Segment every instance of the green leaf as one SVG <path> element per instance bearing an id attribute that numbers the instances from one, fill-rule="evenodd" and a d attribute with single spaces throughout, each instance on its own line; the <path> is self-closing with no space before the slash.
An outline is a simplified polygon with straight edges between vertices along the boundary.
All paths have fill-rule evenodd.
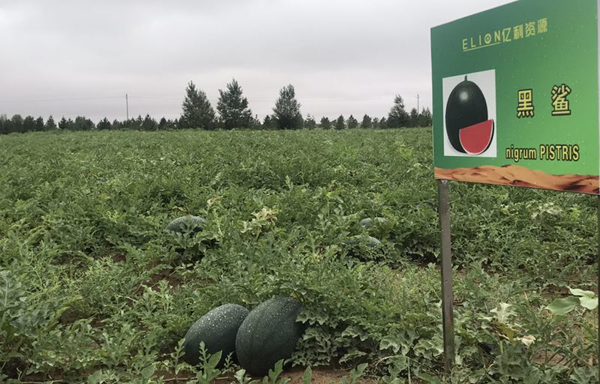
<path id="1" fill-rule="evenodd" d="M 401 346 L 400 342 L 394 337 L 390 336 L 386 336 L 381 340 L 379 349 L 382 350 L 392 348 L 393 352 L 397 354 L 401 347 Z"/>
<path id="2" fill-rule="evenodd" d="M 156 370 L 155 364 L 153 363 L 142 370 L 141 374 L 144 381 L 144 382 L 148 382 L 152 377 L 154 374 Z"/>
<path id="3" fill-rule="evenodd" d="M 368 365 L 367 363 L 363 363 L 358 366 L 351 371 L 349 376 L 350 376 L 349 384 L 353 384 L 357 383 L 360 378 L 364 373 L 364 372 Z"/>
<path id="4" fill-rule="evenodd" d="M 516 334 L 516 331 L 507 325 L 503 323 L 493 319 L 492 323 L 496 329 L 498 333 L 498 334 L 503 336 L 512 342 Z"/>
<path id="5" fill-rule="evenodd" d="M 278 361 L 277 361 L 275 365 L 274 370 L 269 368 L 268 377 L 270 380 L 267 380 L 267 377 L 264 378 L 263 383 L 268 382 L 274 384 L 278 382 L 279 375 L 283 372 L 283 368 L 284 360 L 282 359 Z M 287 382 L 285 379 L 283 382 Z"/>
<path id="6" fill-rule="evenodd" d="M 431 384 L 442 384 L 442 382 L 440 379 L 428 374 L 424 372 L 417 372 L 417 377 L 422 380 L 426 383 Z"/>
<path id="7" fill-rule="evenodd" d="M 222 355 L 222 351 L 218 351 L 218 352 L 210 356 L 209 360 L 206 366 L 212 369 L 213 369 L 218 365 L 220 360 L 221 360 Z"/>
<path id="8" fill-rule="evenodd" d="M 358 338 L 362 341 L 364 341 L 369 337 L 368 333 L 356 326 L 349 326 L 342 332 L 341 336 L 344 337 Z"/>
<path id="9" fill-rule="evenodd" d="M 590 291 L 586 291 L 578 289 L 573 289 L 569 288 L 571 294 L 575 296 L 584 297 L 593 298 L 596 296 L 594 292 Z"/>
<path id="10" fill-rule="evenodd" d="M 580 303 L 582 307 L 592 310 L 598 308 L 598 299 L 593 291 L 586 291 L 579 289 L 575 289 L 569 288 L 571 294 L 579 297 Z"/>
<path id="11" fill-rule="evenodd" d="M 510 322 L 510 319 L 516 315 L 516 312 L 510 308 L 512 305 L 505 303 L 501 303 L 500 305 L 500 309 L 496 308 L 492 309 L 491 312 L 496 314 L 496 317 L 499 322 L 504 323 L 506 324 Z"/>
<path id="12" fill-rule="evenodd" d="M 87 383 L 90 384 L 98 384 L 102 382 L 103 372 L 102 370 L 98 370 L 88 377 Z"/>
<path id="13" fill-rule="evenodd" d="M 302 378 L 303 384 L 310 384 L 312 380 L 312 370 L 310 366 L 308 366 L 304 372 Z"/>
<path id="14" fill-rule="evenodd" d="M 362 375 L 367 367 L 368 365 L 368 363 L 362 363 L 356 368 L 356 372 L 358 375 Z"/>
<path id="15" fill-rule="evenodd" d="M 596 309 L 598 306 L 598 298 L 596 297 L 592 298 L 586 297 L 581 297 L 579 298 L 581 306 L 587 309 L 592 310 Z"/>
<path id="16" fill-rule="evenodd" d="M 240 369 L 235 373 L 234 377 L 237 381 L 235 382 L 238 384 L 260 384 L 260 380 L 253 380 L 246 374 L 246 370 L 242 369 Z"/>
<path id="17" fill-rule="evenodd" d="M 596 378 L 597 374 L 597 369 L 590 367 L 585 368 L 581 367 L 575 367 L 570 377 L 573 382 L 579 384 L 589 384 L 598 382 Z"/>
<path id="18" fill-rule="evenodd" d="M 345 354 L 339 361 L 341 363 L 350 362 L 366 355 L 366 353 L 362 351 L 358 350 L 355 349 Z"/>
<path id="19" fill-rule="evenodd" d="M 556 315 L 563 315 L 573 310 L 576 306 L 580 304 L 580 299 L 576 297 L 570 296 L 572 297 L 567 297 L 562 299 L 558 299 L 554 300 L 551 304 L 545 308 Z"/>

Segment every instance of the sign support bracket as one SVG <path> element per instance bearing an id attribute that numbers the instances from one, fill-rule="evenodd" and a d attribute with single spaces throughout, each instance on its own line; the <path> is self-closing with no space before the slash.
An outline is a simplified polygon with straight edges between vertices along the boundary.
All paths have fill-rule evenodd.
<path id="1" fill-rule="evenodd" d="M 454 298 L 453 291 L 453 278 L 451 250 L 450 202 L 449 191 L 449 182 L 446 180 L 438 180 L 439 215 L 441 232 L 441 259 L 442 304 L 443 326 L 444 350 L 444 364 L 446 373 L 450 373 L 455 360 L 454 322 L 453 313 L 453 302 Z"/>

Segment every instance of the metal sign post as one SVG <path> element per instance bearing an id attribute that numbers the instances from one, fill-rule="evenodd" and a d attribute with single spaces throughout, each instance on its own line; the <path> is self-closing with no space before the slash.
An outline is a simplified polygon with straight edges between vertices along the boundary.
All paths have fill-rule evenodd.
<path id="1" fill-rule="evenodd" d="M 442 305 L 443 325 L 444 347 L 444 363 L 446 372 L 449 373 L 454 363 L 455 359 L 454 327 L 453 310 L 453 282 L 452 269 L 451 246 L 450 212 L 449 201 L 449 182 L 446 180 L 438 180 L 439 215 L 441 232 L 441 253 L 442 263 L 441 267 L 442 289 Z"/>

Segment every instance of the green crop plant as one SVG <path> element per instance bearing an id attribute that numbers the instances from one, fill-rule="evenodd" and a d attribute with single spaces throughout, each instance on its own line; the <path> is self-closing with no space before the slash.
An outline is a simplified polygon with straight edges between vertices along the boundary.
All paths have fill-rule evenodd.
<path id="1" fill-rule="evenodd" d="M 306 328 L 291 359 L 274 368 L 268 382 L 287 380 L 290 370 L 301 370 L 309 381 L 325 366 L 345 371 L 346 382 L 366 380 L 394 383 L 475 383 L 518 382 L 541 383 L 587 383 L 596 379 L 596 310 L 579 306 L 595 299 L 588 294 L 595 288 L 597 248 L 597 201 L 593 196 L 473 184 L 451 183 L 451 208 L 455 287 L 457 363 L 451 375 L 444 375 L 441 324 L 437 195 L 432 166 L 431 129 L 314 131 L 57 132 L 2 136 L 0 149 L 0 382 L 167 382 L 210 379 L 216 372 L 183 363 L 181 340 L 195 320 L 226 302 L 252 309 L 276 295 L 300 300 L 305 309 L 298 319 Z M 181 236 L 164 229 L 173 219 L 191 215 L 207 220 L 201 228 Z M 571 311 L 557 316 L 545 308 L 569 294 L 568 287 L 580 288 L 568 302 L 579 302 Z M 233 365 L 227 373 L 219 369 L 220 380 L 244 383 L 255 380 Z M 368 228 L 360 223 L 366 218 L 383 218 Z M 369 236 L 381 243 L 369 248 Z"/>

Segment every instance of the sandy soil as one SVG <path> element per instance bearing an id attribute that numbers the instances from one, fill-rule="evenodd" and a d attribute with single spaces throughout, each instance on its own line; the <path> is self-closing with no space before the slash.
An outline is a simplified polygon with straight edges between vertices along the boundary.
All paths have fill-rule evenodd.
<path id="1" fill-rule="evenodd" d="M 312 379 L 311 384 L 321 384 L 340 383 L 342 378 L 345 376 L 349 376 L 349 371 L 333 368 L 328 368 L 313 368 L 312 373 Z M 284 373 L 282 376 L 291 379 L 290 384 L 302 384 L 302 376 L 305 369 L 297 368 Z M 362 377 L 359 381 L 361 383 L 370 384 L 375 382 L 374 380 Z"/>

